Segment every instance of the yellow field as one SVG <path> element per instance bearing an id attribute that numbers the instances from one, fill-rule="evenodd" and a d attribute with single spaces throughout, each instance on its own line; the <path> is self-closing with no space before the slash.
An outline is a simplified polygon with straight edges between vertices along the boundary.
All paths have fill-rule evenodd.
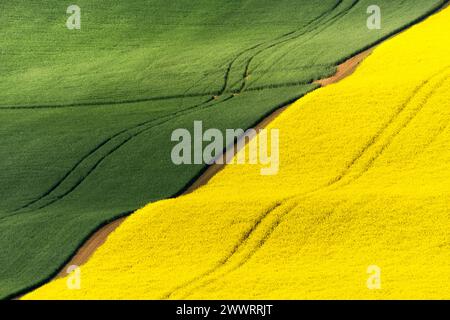
<path id="1" fill-rule="evenodd" d="M 450 8 L 379 46 L 353 75 L 337 84 L 315 91 L 293 105 L 268 127 L 280 129 L 280 173 L 275 176 L 261 176 L 258 165 L 230 165 L 204 187 L 189 195 L 149 205 L 126 220 L 81 270 L 81 290 L 68 290 L 65 279 L 55 281 L 25 296 L 32 299 L 137 298 L 186 298 L 190 299 L 261 298 L 311 299 L 354 298 L 374 299 L 385 298 L 450 298 L 450 44 L 448 40 L 450 25 Z M 381 269 L 381 290 L 368 289 L 368 269 L 373 264 Z"/>

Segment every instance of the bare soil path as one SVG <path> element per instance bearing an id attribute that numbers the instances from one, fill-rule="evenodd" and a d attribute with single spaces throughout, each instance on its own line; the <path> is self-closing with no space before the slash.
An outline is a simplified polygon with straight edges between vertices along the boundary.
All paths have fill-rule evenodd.
<path id="1" fill-rule="evenodd" d="M 66 276 L 68 267 L 73 265 L 80 266 L 86 263 L 96 250 L 98 248 L 105 242 L 110 234 L 119 227 L 126 218 L 127 217 L 122 217 L 104 226 L 97 231 L 80 247 L 69 262 L 59 273 L 55 278 L 60 278 Z M 361 62 L 372 52 L 374 48 L 372 48 L 358 54 L 342 63 L 337 68 L 337 72 L 331 77 L 315 81 L 323 87 L 339 81 L 352 74 Z M 188 194 L 203 186 L 214 176 L 225 167 L 225 164 L 213 164 L 207 168 L 205 172 L 182 194 Z M 285 110 L 290 106 L 286 106 L 278 109 L 264 119 L 253 128 L 257 130 L 264 128 L 276 118 Z M 235 153 L 239 152 L 238 151 L 235 143 Z"/>

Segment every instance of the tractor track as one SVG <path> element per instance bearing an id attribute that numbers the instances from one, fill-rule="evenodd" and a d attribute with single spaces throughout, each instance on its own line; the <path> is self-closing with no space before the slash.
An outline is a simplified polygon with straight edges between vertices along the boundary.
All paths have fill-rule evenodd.
<path id="1" fill-rule="evenodd" d="M 63 199 L 78 188 L 94 171 L 103 161 L 133 139 L 148 131 L 168 122 L 179 116 L 184 116 L 208 107 L 216 106 L 235 97 L 235 93 L 223 99 L 216 101 L 214 96 L 203 102 L 163 117 L 168 119 L 161 122 L 153 124 L 162 118 L 149 120 L 132 127 L 123 130 L 111 136 L 102 142 L 79 160 L 66 174 L 44 193 L 40 196 L 12 211 L 12 213 L 16 213 L 22 210 L 31 208 L 37 210 L 43 209 Z M 90 169 L 86 170 L 85 174 L 78 174 L 80 177 L 76 179 L 74 183 L 64 191 L 52 197 L 46 201 L 53 193 L 57 193 L 57 189 L 70 179 L 71 176 L 76 175 L 77 170 L 83 171 L 83 166 L 102 149 L 106 149 L 105 154 L 101 156 L 91 164 Z M 224 76 L 224 84 L 218 95 L 226 91 L 232 67 L 239 57 L 252 50 L 264 44 L 264 42 L 241 51 L 236 55 L 229 64 Z M 339 0 L 332 8 L 307 24 L 307 27 L 318 21 L 326 15 L 331 12 L 343 2 L 343 0 Z M 263 87 L 254 90 L 260 90 L 283 87 L 282 86 L 291 86 L 301 85 L 301 83 L 289 83 L 285 85 L 281 84 Z M 257 54 L 264 52 L 261 50 L 250 57 L 245 68 L 248 68 L 251 62 Z M 272 48 L 291 39 L 287 39 L 277 43 L 268 46 Z M 291 35 L 299 30 L 277 37 L 274 41 L 282 38 L 286 35 Z M 33 208 L 31 207 L 36 204 L 40 202 L 46 202 Z M 243 87 L 238 93 L 242 93 L 244 89 Z M 138 130 L 137 132 L 128 134 L 134 130 Z M 115 145 L 114 140 L 119 140 Z M 184 98 L 182 94 L 180 98 Z"/>
<path id="2" fill-rule="evenodd" d="M 238 269 L 248 262 L 260 248 L 264 245 L 280 224 L 284 218 L 290 214 L 297 206 L 300 200 L 334 185 L 344 178 L 345 175 L 323 188 L 320 188 L 311 192 L 291 196 L 281 200 L 277 205 L 260 217 L 245 235 L 243 239 L 239 240 L 232 253 L 210 270 L 176 288 L 161 298 L 166 299 L 176 298 L 181 300 L 187 298 L 197 290 L 203 288 L 224 276 Z M 406 128 L 425 106 L 429 100 L 437 90 L 443 86 L 449 75 L 444 72 L 450 69 L 450 65 L 437 73 L 417 87 L 395 114 L 381 130 L 377 133 L 376 138 L 371 139 L 370 145 L 365 148 L 363 153 L 357 158 L 361 158 L 382 135 L 408 107 L 411 103 L 433 79 L 438 78 L 437 84 L 432 86 L 426 94 L 424 98 L 401 126 L 387 140 L 380 149 L 364 168 L 355 178 L 344 184 L 344 186 L 358 179 L 370 168 L 373 163 L 394 140 L 404 128 Z M 259 229 L 264 228 L 264 226 L 260 227 L 264 220 L 272 220 L 264 229 L 260 238 L 255 240 L 256 244 L 249 244 L 250 240 Z M 289 208 L 277 216 L 272 217 L 276 209 L 287 204 Z M 241 257 L 236 257 L 237 261 L 232 261 L 235 256 L 240 252 L 244 250 L 248 251 Z M 288 201 L 294 201 L 293 205 Z M 356 163 L 357 159 L 352 162 Z M 246 250 L 246 247 L 251 247 Z"/>
<path id="3" fill-rule="evenodd" d="M 262 221 L 270 217 L 271 213 L 279 207 L 283 205 L 280 203 L 275 206 L 271 209 L 273 210 L 269 210 L 263 215 L 262 219 L 258 219 L 256 223 L 250 230 L 243 238 L 243 242 L 249 241 L 247 240 L 251 237 L 252 237 L 253 232 L 261 225 Z M 107 234 L 104 231 L 103 233 L 101 229 L 90 238 L 95 238 L 101 236 L 103 236 L 105 240 L 106 238 L 113 230 L 108 230 Z M 239 250 L 239 245 L 238 247 L 232 250 L 231 257 L 227 257 L 224 259 L 221 260 L 223 261 L 229 261 L 235 253 Z M 80 248 L 77 252 L 73 257 L 72 261 L 76 261 L 77 257 L 83 249 L 83 247 L 80 247 Z M 279 221 L 272 230 L 263 238 L 267 240 L 270 236 L 274 229 L 275 229 L 277 225 L 278 227 Z M 85 258 L 86 262 L 90 256 L 94 251 L 97 248 L 93 248 L 89 255 Z M 120 222 L 115 224 L 114 228 L 108 228 L 111 229 L 115 229 L 123 220 L 123 218 L 121 218 Z M 190 284 L 195 282 L 201 279 L 201 277 L 194 279 L 190 282 L 189 281 Z M 242 266 L 244 264 L 249 260 L 247 259 L 240 263 L 238 267 Z M 447 6 L 448 6 L 448 1 L 444 1 L 445 6 L 444 4 L 441 8 L 442 9 Z M 335 181 L 337 182 L 331 182 L 329 186 L 333 185 L 339 181 Z M 312 193 L 317 192 L 313 190 L 312 192 L 307 192 L 308 195 Z M 168 297 L 172 296 L 173 293 L 170 293 L 166 296 Z M 293 197 L 290 197 L 283 200 L 284 201 L 291 199 Z M 62 275 L 65 269 L 65 267 L 61 272 Z M 432 90 L 434 91 L 438 89 L 437 87 Z M 263 240 L 260 247 L 264 244 Z M 356 163 L 357 160 L 351 162 Z M 341 78 L 336 80 L 337 81 L 341 80 Z M 356 68 L 357 64 L 353 67 Z M 430 98 L 432 94 L 433 93 L 430 93 Z M 224 76 L 224 80 L 225 78 L 227 76 Z M 269 116 L 266 120 L 270 118 Z M 337 180 L 343 180 L 341 179 L 343 178 L 339 179 Z M 211 100 L 208 100 L 206 103 Z M 436 10 L 436 12 L 438 11 L 440 10 Z M 410 119 L 409 123 L 412 119 Z M 287 213 L 291 211 L 289 209 L 289 211 Z M 116 222 L 118 221 L 120 220 L 116 220 Z M 426 103 L 425 101 L 424 106 Z M 182 95 L 181 98 L 183 97 Z M 252 254 L 250 257 L 251 258 Z"/>

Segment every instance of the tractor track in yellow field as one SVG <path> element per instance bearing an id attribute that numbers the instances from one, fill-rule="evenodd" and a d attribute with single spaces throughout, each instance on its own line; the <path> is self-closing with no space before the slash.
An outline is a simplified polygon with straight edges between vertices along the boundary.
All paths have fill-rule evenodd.
<path id="1" fill-rule="evenodd" d="M 80 247 L 72 258 L 60 272 L 56 277 L 59 278 L 67 275 L 66 271 L 69 266 L 74 265 L 80 266 L 87 262 L 97 248 L 103 244 L 107 238 L 125 219 L 125 217 L 121 217 L 99 229 Z M 350 75 L 355 71 L 360 62 L 368 56 L 373 51 L 373 47 L 349 59 L 345 62 L 338 66 L 336 74 L 329 78 L 328 78 L 316 82 L 324 86 L 337 82 Z M 203 174 L 191 184 L 183 194 L 188 194 L 205 185 L 208 181 L 225 167 L 225 164 L 214 164 L 209 166 Z M 284 106 L 263 119 L 259 124 L 254 127 L 256 130 L 264 128 L 267 126 L 285 110 L 290 106 Z M 237 148 L 234 148 L 236 154 L 238 152 Z"/>
<path id="2" fill-rule="evenodd" d="M 60 271 L 55 278 L 60 278 L 67 275 L 67 268 L 72 265 L 81 266 L 86 263 L 98 248 L 107 240 L 108 236 L 118 228 L 130 213 L 106 224 L 93 233 L 75 253 L 66 265 Z M 369 56 L 378 44 L 387 40 L 404 30 L 410 27 L 410 25 L 394 32 L 391 36 L 381 39 L 368 49 L 364 50 L 337 66 L 336 73 L 330 77 L 318 80 L 313 82 L 322 87 L 336 83 L 352 74 L 363 60 Z M 224 168 L 226 164 L 212 164 L 181 194 L 188 194 L 196 190 L 204 185 L 214 176 Z M 259 129 L 266 127 L 285 110 L 289 107 L 291 103 L 279 108 L 259 122 L 254 128 Z M 263 220 L 270 218 L 271 213 L 284 205 L 280 203 L 267 211 L 251 230 L 257 230 Z M 175 291 L 197 284 L 201 286 L 205 277 L 199 277 L 188 283 L 187 287 L 181 286 L 165 296 L 165 298 L 170 298 Z M 234 254 L 241 248 L 237 247 L 232 253 L 225 262 L 231 261 Z M 448 2 L 431 14 L 438 12 L 449 6 Z M 246 243 L 248 239 L 252 236 L 253 232 L 250 231 L 242 243 Z M 215 272 L 225 264 L 223 262 L 220 266 L 209 272 L 207 276 Z M 238 268 L 249 259 L 245 259 L 237 264 Z M 285 213 L 275 220 L 280 222 Z M 234 149 L 235 154 L 240 151 L 236 148 L 237 142 Z M 269 234 L 264 237 L 266 239 L 271 236 Z M 289 207 L 286 213 L 293 209 Z M 244 76 L 244 89 L 246 80 Z M 417 20 L 412 25 L 413 25 L 421 20 Z M 229 81 L 226 77 L 225 81 Z M 188 292 L 185 296 L 189 295 Z"/>
<path id="3" fill-rule="evenodd" d="M 45 192 L 36 198 L 10 212 L 12 215 L 24 210 L 38 210 L 43 209 L 63 199 L 78 188 L 96 169 L 99 165 L 122 147 L 133 139 L 148 131 L 168 122 L 177 117 L 188 114 L 207 108 L 221 104 L 248 90 L 246 86 L 250 66 L 255 57 L 263 52 L 287 42 L 300 37 L 318 29 L 321 25 L 315 26 L 314 24 L 320 22 L 322 18 L 331 13 L 344 2 L 341 0 L 337 0 L 336 4 L 331 8 L 316 18 L 309 22 L 306 26 L 306 30 L 295 30 L 269 41 L 262 42 L 255 46 L 246 49 L 237 54 L 233 60 L 229 64 L 224 76 L 224 83 L 223 87 L 217 96 L 210 97 L 205 101 L 183 109 L 172 114 L 166 115 L 158 119 L 151 119 L 116 133 L 102 142 L 79 160 L 65 175 Z M 245 61 L 245 70 L 241 76 L 240 82 L 242 82 L 239 91 L 227 90 L 230 76 L 234 65 L 241 56 L 245 57 L 245 53 L 250 52 L 262 46 L 264 46 L 256 52 L 251 54 Z M 360 0 L 354 0 L 353 4 L 342 12 L 340 12 L 327 21 L 327 23 L 349 12 Z M 185 96 L 189 92 L 184 92 Z M 269 86 L 264 89 L 272 88 Z"/>

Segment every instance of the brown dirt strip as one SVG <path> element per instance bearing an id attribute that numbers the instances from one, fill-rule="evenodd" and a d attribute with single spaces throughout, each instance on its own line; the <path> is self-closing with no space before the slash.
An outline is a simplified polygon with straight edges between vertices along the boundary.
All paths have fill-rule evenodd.
<path id="1" fill-rule="evenodd" d="M 87 241 L 79 248 L 71 259 L 54 278 L 57 279 L 67 276 L 67 270 L 71 265 L 81 266 L 86 263 L 98 248 L 105 243 L 109 235 L 119 227 L 124 222 L 127 217 L 121 217 L 106 225 L 91 235 Z M 336 73 L 330 77 L 314 81 L 322 87 L 338 82 L 354 73 L 360 63 L 371 54 L 378 45 L 376 45 L 350 58 L 344 62 L 338 65 Z M 226 164 L 212 164 L 205 171 L 182 195 L 186 195 L 207 184 L 209 180 L 224 168 Z M 274 120 L 279 115 L 291 105 L 287 105 L 278 109 L 264 119 L 253 128 L 257 130 L 264 128 Z M 436 13 L 441 11 L 450 6 L 450 1 L 441 7 Z M 386 39 L 382 43 L 399 34 L 397 33 Z M 20 295 L 12 300 L 18 300 L 24 295 Z M 238 153 L 235 143 L 234 154 Z"/>
<path id="2" fill-rule="evenodd" d="M 358 65 L 367 57 L 373 52 L 374 48 L 370 48 L 349 59 L 337 67 L 337 72 L 332 76 L 328 78 L 318 80 L 313 83 L 319 84 L 323 87 L 338 82 L 346 77 L 350 76 L 357 68 Z"/>
<path id="3" fill-rule="evenodd" d="M 76 253 L 65 267 L 59 272 L 55 278 L 61 278 L 67 276 L 67 269 L 73 265 L 80 266 L 86 263 L 96 250 L 98 248 L 105 242 L 108 237 L 127 217 L 122 217 L 108 224 L 101 228 L 96 232 L 78 249 Z"/>
<path id="4" fill-rule="evenodd" d="M 80 266 L 86 263 L 94 253 L 107 239 L 110 234 L 119 227 L 126 218 L 127 217 L 122 217 L 106 225 L 93 234 L 77 251 L 69 262 L 59 273 L 55 278 L 59 278 L 67 276 L 67 268 L 73 265 Z M 364 60 L 373 51 L 373 47 L 349 59 L 337 67 L 337 72 L 331 77 L 319 80 L 314 83 L 319 83 L 322 87 L 334 83 L 335 83 L 352 74 L 363 59 Z M 206 170 L 183 194 L 184 195 L 192 192 L 208 183 L 208 181 L 225 167 L 225 164 L 214 164 L 209 166 Z M 264 119 L 253 128 L 257 130 L 264 128 L 269 124 L 285 110 L 290 106 L 286 106 L 278 109 Z M 238 151 L 235 143 L 235 153 L 239 152 Z"/>
<path id="5" fill-rule="evenodd" d="M 67 271 L 70 266 L 82 266 L 87 262 L 99 247 L 105 243 L 109 235 L 119 227 L 124 222 L 127 217 L 121 217 L 102 227 L 97 231 L 79 248 L 71 259 L 66 265 L 55 277 L 55 279 L 62 278 L 67 276 Z M 323 87 L 335 83 L 352 74 L 358 66 L 375 48 L 371 48 L 347 60 L 337 67 L 337 72 L 331 77 L 315 81 L 315 83 L 319 84 Z M 209 180 L 224 168 L 227 164 L 212 164 L 205 171 L 182 195 L 188 194 L 207 184 Z M 265 118 L 254 127 L 255 130 L 263 129 L 268 125 L 291 105 L 287 105 L 278 109 Z M 235 154 L 241 150 L 237 150 L 237 144 L 235 144 Z M 14 299 L 20 299 L 22 295 Z"/>

